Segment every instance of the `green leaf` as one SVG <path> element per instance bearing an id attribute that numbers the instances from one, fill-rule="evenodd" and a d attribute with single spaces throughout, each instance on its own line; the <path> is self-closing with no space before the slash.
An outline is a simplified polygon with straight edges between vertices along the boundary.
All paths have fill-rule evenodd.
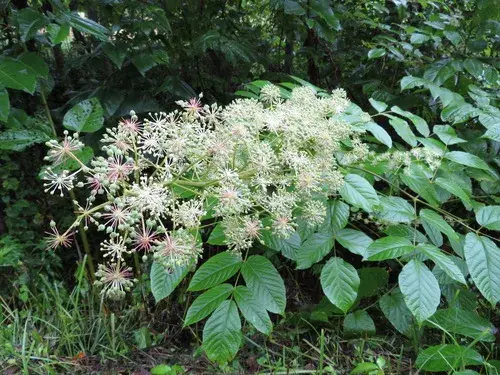
<path id="1" fill-rule="evenodd" d="M 179 266 L 175 267 L 171 272 L 167 271 L 161 264 L 154 262 L 151 267 L 150 276 L 151 291 L 157 303 L 161 300 L 169 296 L 175 289 L 188 273 L 190 266 Z"/>
<path id="2" fill-rule="evenodd" d="M 0 150 L 22 151 L 26 148 L 36 143 L 40 143 L 48 141 L 51 138 L 46 133 L 38 130 L 27 130 L 21 129 L 19 130 L 7 130 L 0 132 Z"/>
<path id="3" fill-rule="evenodd" d="M 103 50 L 109 59 L 110 59 L 120 70 L 122 66 L 124 61 L 127 56 L 127 53 L 126 46 L 122 45 L 123 44 L 117 42 L 117 43 L 113 44 L 109 43 L 105 43 L 103 46 Z"/>
<path id="4" fill-rule="evenodd" d="M 457 184 L 453 181 L 451 181 L 448 179 L 440 177 L 438 177 L 435 181 L 436 185 L 437 185 L 442 188 L 461 199 L 464 203 L 468 204 L 472 204 L 469 196 L 466 191 L 465 191 Z"/>
<path id="5" fill-rule="evenodd" d="M 263 233 L 262 238 L 266 246 L 272 249 L 280 252 L 287 258 L 292 260 L 296 260 L 298 252 L 300 251 L 302 242 L 300 236 L 297 232 L 293 232 L 289 237 L 285 238 L 281 238 L 272 234 L 272 231 L 268 230 L 264 230 Z"/>
<path id="6" fill-rule="evenodd" d="M 234 289 L 233 293 L 235 300 L 242 314 L 248 322 L 254 326 L 257 330 L 267 335 L 271 334 L 273 327 L 273 325 L 265 308 L 254 297 L 251 291 L 245 286 L 238 286 Z"/>
<path id="7" fill-rule="evenodd" d="M 38 78 L 48 78 L 49 70 L 48 66 L 42 57 L 41 57 L 35 53 L 31 52 L 26 52 L 19 56 L 18 61 L 22 63 L 27 71 L 34 76 Z"/>
<path id="8" fill-rule="evenodd" d="M 54 23 L 50 23 L 47 27 L 47 32 L 49 35 L 52 45 L 56 45 L 64 41 L 69 35 L 70 29 L 69 25 L 65 24 L 63 25 L 59 25 Z"/>
<path id="9" fill-rule="evenodd" d="M 299 3 L 298 1 L 290 0 L 285 0 L 283 3 L 284 10 L 285 14 L 287 14 L 299 16 L 304 15 L 306 12 Z"/>
<path id="10" fill-rule="evenodd" d="M 379 204 L 379 199 L 375 190 L 366 179 L 358 175 L 352 174 L 345 175 L 344 184 L 339 192 L 344 199 L 344 200 L 353 205 L 361 208 L 368 212 L 371 212 L 374 206 Z"/>
<path id="11" fill-rule="evenodd" d="M 106 41 L 110 33 L 108 29 L 101 25 L 87 18 L 84 18 L 79 15 L 77 11 L 72 13 L 68 13 L 64 15 L 69 25 L 81 32 L 86 33 L 92 35 L 98 39 L 102 41 Z"/>
<path id="12" fill-rule="evenodd" d="M 131 60 L 132 60 L 133 65 L 135 66 L 142 76 L 145 76 L 146 72 L 153 68 L 153 67 L 157 65 L 157 63 L 155 60 L 154 56 L 149 54 L 138 54 L 140 55 L 133 56 Z"/>
<path id="13" fill-rule="evenodd" d="M 466 280 L 459 267 L 453 262 L 451 258 L 443 253 L 440 249 L 435 246 L 428 244 L 420 244 L 417 246 L 417 250 L 423 253 L 445 272 L 450 278 L 463 284 L 466 284 Z"/>
<path id="14" fill-rule="evenodd" d="M 224 228 L 222 224 L 218 223 L 213 229 L 211 232 L 209 237 L 207 241 L 208 244 L 221 246 L 226 244 L 225 242 L 226 238 L 224 232 Z"/>
<path id="15" fill-rule="evenodd" d="M 359 310 L 348 314 L 344 319 L 344 332 L 346 336 L 355 337 L 365 337 L 374 335 L 376 330 L 375 325 L 372 319 L 369 315 L 365 310 Z"/>
<path id="16" fill-rule="evenodd" d="M 284 283 L 278 272 L 267 258 L 259 255 L 255 255 L 250 257 L 243 264 L 241 271 L 244 279 L 247 286 L 259 303 L 269 311 L 278 314 L 283 314 L 286 306 L 286 295 Z"/>
<path id="17" fill-rule="evenodd" d="M 472 75 L 474 78 L 479 79 L 483 79 L 481 78 L 484 74 L 484 70 L 483 63 L 476 59 L 471 58 L 467 58 L 464 62 L 464 66 L 468 73 Z"/>
<path id="18" fill-rule="evenodd" d="M 415 259 L 413 259 L 404 266 L 399 276 L 399 285 L 406 304 L 419 323 L 421 323 L 433 315 L 437 309 L 440 301 L 440 290 L 439 285 L 435 277 L 425 264 Z"/>
<path id="19" fill-rule="evenodd" d="M 386 56 L 386 50 L 382 48 L 375 48 L 368 51 L 368 58 L 371 59 L 376 59 L 384 56 L 385 54 Z"/>
<path id="20" fill-rule="evenodd" d="M 410 37 L 410 43 L 415 44 L 421 44 L 431 39 L 430 38 L 428 35 L 427 35 L 419 33 L 412 33 Z"/>
<path id="21" fill-rule="evenodd" d="M 354 375 L 371 373 L 371 372 L 379 370 L 379 368 L 377 364 L 369 362 L 362 362 L 357 364 L 355 368 L 350 372 L 350 375 Z"/>
<path id="22" fill-rule="evenodd" d="M 433 128 L 434 133 L 438 136 L 441 141 L 447 145 L 451 145 L 468 142 L 467 141 L 457 136 L 457 135 L 454 129 L 448 125 L 435 125 Z"/>
<path id="23" fill-rule="evenodd" d="M 432 346 L 426 349 L 419 354 L 415 363 L 416 367 L 422 370 L 431 372 L 448 371 L 454 370 L 465 366 L 482 364 L 484 360 L 481 355 L 474 350 L 466 347 L 448 344 L 444 344 L 442 345 Z"/>
<path id="24" fill-rule="evenodd" d="M 358 291 L 358 298 L 371 297 L 376 295 L 387 287 L 389 274 L 385 268 L 379 267 L 365 267 L 358 270 L 360 281 L 360 285 Z"/>
<path id="25" fill-rule="evenodd" d="M 369 122 L 365 124 L 366 131 L 367 130 L 372 133 L 374 137 L 389 148 L 392 148 L 392 140 L 390 136 L 385 129 L 380 126 L 374 122 Z"/>
<path id="26" fill-rule="evenodd" d="M 420 209 L 420 218 L 430 226 L 433 228 L 438 230 L 449 238 L 454 240 L 458 240 L 458 235 L 450 225 L 437 213 L 431 210 L 427 209 Z"/>
<path id="27" fill-rule="evenodd" d="M 340 258 L 334 257 L 329 260 L 322 269 L 320 280 L 323 291 L 331 302 L 345 313 L 351 308 L 355 301 L 357 296 L 357 292 L 360 284 L 360 280 L 356 270 L 354 267 Z"/>
<path id="28" fill-rule="evenodd" d="M 187 326 L 197 322 L 203 319 L 212 313 L 216 309 L 232 294 L 233 286 L 229 284 L 220 284 L 210 289 L 197 297 L 189 308 L 185 317 L 184 326 Z"/>
<path id="29" fill-rule="evenodd" d="M 384 295 L 379 301 L 379 305 L 384 315 L 389 321 L 400 333 L 405 334 L 409 329 L 411 325 L 412 321 L 412 314 L 406 305 L 404 297 L 399 288 L 396 288 L 392 293 Z"/>
<path id="30" fill-rule="evenodd" d="M 439 310 L 429 319 L 426 325 L 452 333 L 462 335 L 476 340 L 488 342 L 494 342 L 495 338 L 494 334 L 495 328 L 488 320 L 480 316 L 476 312 L 452 308 L 451 308 Z"/>
<path id="31" fill-rule="evenodd" d="M 482 208 L 477 212 L 476 217 L 477 222 L 483 227 L 493 230 L 500 231 L 500 206 L 487 206 Z"/>
<path id="32" fill-rule="evenodd" d="M 32 39 L 36 34 L 38 30 L 42 28 L 47 24 L 47 20 L 45 16 L 41 13 L 30 7 L 27 7 L 22 9 L 17 12 L 17 21 L 19 25 L 19 30 L 22 41 L 25 42 Z"/>
<path id="33" fill-rule="evenodd" d="M 333 246 L 334 242 L 334 237 L 332 234 L 323 232 L 316 232 L 304 241 L 296 255 L 297 269 L 306 269 L 310 267 L 324 258 L 331 250 Z"/>
<path id="34" fill-rule="evenodd" d="M 407 143 L 413 147 L 417 147 L 417 140 L 414 134 L 406 121 L 396 117 L 390 116 L 389 122 L 392 126 L 398 135 Z"/>
<path id="35" fill-rule="evenodd" d="M 203 330 L 203 347 L 209 359 L 223 365 L 234 358 L 240 348 L 242 339 L 241 328 L 241 323 L 236 304 L 232 301 L 224 301 L 218 307 L 207 321 Z"/>
<path id="36" fill-rule="evenodd" d="M 10 110 L 10 104 L 8 91 L 5 89 L 0 89 L 0 121 L 6 122 L 9 116 Z"/>
<path id="37" fill-rule="evenodd" d="M 401 174 L 400 177 L 404 184 L 408 186 L 412 190 L 416 193 L 421 196 L 429 203 L 434 206 L 439 206 L 439 198 L 436 190 L 434 185 L 430 183 L 429 179 L 422 173 L 411 173 L 414 171 L 410 168 L 410 174 Z"/>
<path id="38" fill-rule="evenodd" d="M 402 237 L 392 236 L 388 236 L 376 240 L 369 245 L 366 252 L 365 256 L 362 260 L 376 261 L 380 261 L 384 260 L 393 259 L 400 257 L 415 250 L 415 247 L 411 241 L 406 238 Z"/>
<path id="39" fill-rule="evenodd" d="M 480 114 L 479 109 L 468 103 L 461 101 L 452 101 L 452 103 L 442 110 L 440 118 L 441 117 L 442 121 L 451 122 L 455 124 L 465 122 L 474 117 Z"/>
<path id="40" fill-rule="evenodd" d="M 63 119 L 63 126 L 68 129 L 77 132 L 94 132 L 98 130 L 103 126 L 104 120 L 102 106 L 97 98 L 94 98 L 82 101 L 70 109 L 65 115 Z"/>
<path id="41" fill-rule="evenodd" d="M 223 252 L 209 258 L 195 273 L 188 287 L 188 291 L 198 291 L 208 289 L 221 283 L 229 279 L 239 271 L 242 263 L 241 258 L 233 253 L 229 252 Z"/>
<path id="42" fill-rule="evenodd" d="M 388 105 L 386 103 L 379 101 L 376 100 L 372 98 L 369 98 L 369 101 L 372 106 L 378 113 L 383 112 L 387 109 Z"/>
<path id="43" fill-rule="evenodd" d="M 36 76 L 29 71 L 24 64 L 18 61 L 11 58 L 5 57 L 0 59 L 0 86 L 2 85 L 7 88 L 22 90 L 32 94 L 34 93 L 36 85 Z"/>
<path id="44" fill-rule="evenodd" d="M 392 106 L 391 111 L 407 118 L 410 119 L 415 126 L 419 133 L 423 135 L 424 137 L 428 137 L 430 133 L 430 131 L 427 122 L 422 118 L 410 112 L 403 110 L 397 106 Z"/>
<path id="45" fill-rule="evenodd" d="M 500 250 L 494 242 L 488 238 L 474 234 L 476 233 L 468 233 L 465 240 L 464 253 L 467 265 L 471 276 L 474 282 L 481 293 L 493 306 L 500 301 Z"/>
<path id="46" fill-rule="evenodd" d="M 346 228 L 341 230 L 336 234 L 335 239 L 337 241 L 345 248 L 355 254 L 360 255 L 364 257 L 366 253 L 368 246 L 374 241 L 364 233 L 360 231 Z"/>
<path id="47" fill-rule="evenodd" d="M 404 199 L 399 197 L 389 196 L 387 197 L 380 197 L 380 207 L 376 211 L 377 216 L 385 221 L 396 223 L 410 223 L 416 219 L 415 211 L 413 206 Z"/>
<path id="48" fill-rule="evenodd" d="M 444 157 L 454 162 L 471 167 L 486 170 L 490 169 L 487 163 L 477 156 L 465 152 L 457 151 L 452 151 L 447 153 L 446 153 Z"/>
<path id="49" fill-rule="evenodd" d="M 423 86 L 425 84 L 425 80 L 422 79 L 422 78 L 410 76 L 405 76 L 401 81 L 400 86 L 401 84 L 401 91 L 414 88 Z"/>
<path id="50" fill-rule="evenodd" d="M 321 232 L 327 232 L 333 235 L 337 233 L 347 225 L 349 218 L 349 206 L 345 203 L 340 200 L 329 200 L 327 203 L 327 215 L 324 222 L 321 226 L 319 230 Z"/>

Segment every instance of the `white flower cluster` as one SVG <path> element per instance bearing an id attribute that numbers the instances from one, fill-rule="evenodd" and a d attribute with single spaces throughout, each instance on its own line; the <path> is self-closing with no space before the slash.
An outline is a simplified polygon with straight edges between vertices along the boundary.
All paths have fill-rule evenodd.
<path id="1" fill-rule="evenodd" d="M 349 124 L 340 120 L 339 116 L 349 104 L 344 91 L 336 89 L 330 96 L 320 97 L 309 87 L 300 87 L 293 90 L 289 99 L 282 99 L 280 88 L 270 85 L 263 88 L 261 100 L 237 99 L 225 108 L 214 105 L 201 105 L 200 98 L 177 102 L 184 109 L 168 113 L 159 113 L 140 123 L 134 113 L 115 128 L 108 129 L 102 140 L 102 156 L 95 157 L 87 167 L 76 156 L 83 145 L 75 134 L 72 138 L 67 133 L 61 144 L 54 141 L 46 143 L 50 148 L 47 159 L 55 164 L 45 175 L 47 189 L 51 192 L 79 187 L 87 189 L 88 195 L 85 207 L 79 206 L 78 218 L 66 234 L 83 222 L 86 229 L 92 223 L 109 237 L 100 245 L 108 265 L 98 268 L 98 283 L 103 285 L 103 293 L 112 298 L 119 298 L 131 287 L 131 271 L 125 264 L 133 253 L 140 253 L 145 260 L 149 254 L 168 269 L 194 263 L 201 255 L 201 230 L 206 226 L 201 223 L 208 219 L 223 223 L 226 245 L 236 252 L 250 248 L 253 242 L 260 239 L 262 230 L 270 230 L 274 235 L 286 237 L 295 230 L 298 215 L 314 226 L 321 223 L 326 215 L 325 200 L 343 186 L 343 176 L 337 168 L 336 154 L 342 149 L 342 142 L 360 143 Z M 77 172 L 56 172 L 56 167 L 69 159 L 75 159 L 81 167 Z M 67 243 L 59 239 L 56 243 Z"/>

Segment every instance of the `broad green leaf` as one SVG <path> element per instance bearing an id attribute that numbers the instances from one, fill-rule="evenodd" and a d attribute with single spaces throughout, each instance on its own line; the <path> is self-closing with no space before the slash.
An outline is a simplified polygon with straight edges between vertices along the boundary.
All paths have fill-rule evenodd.
<path id="1" fill-rule="evenodd" d="M 333 247 L 334 241 L 334 237 L 332 234 L 323 232 L 316 232 L 304 241 L 296 255 L 297 269 L 306 269 L 310 267 L 324 258 L 330 252 Z"/>
<path id="2" fill-rule="evenodd" d="M 475 312 L 452 308 L 439 310 L 427 321 L 426 325 L 453 333 L 469 337 L 476 340 L 488 342 L 494 342 L 495 338 L 494 334 L 495 328 L 488 320 L 480 316 Z"/>
<path id="3" fill-rule="evenodd" d="M 376 261 L 380 261 L 384 260 L 393 259 L 400 257 L 415 250 L 415 247 L 411 241 L 406 238 L 402 237 L 391 236 L 387 236 L 376 240 L 369 245 L 363 260 Z"/>
<path id="4" fill-rule="evenodd" d="M 120 70 L 122 66 L 124 61 L 127 56 L 127 51 L 126 46 L 118 42 L 113 44 L 109 43 L 105 43 L 103 46 L 103 50 L 110 60 L 111 60 Z"/>
<path id="5" fill-rule="evenodd" d="M 474 78 L 479 79 L 483 79 L 481 78 L 484 74 L 484 70 L 485 70 L 482 62 L 476 59 L 471 58 L 467 58 L 464 62 L 464 66 L 468 73 L 470 73 Z"/>
<path id="6" fill-rule="evenodd" d="M 406 305 L 403 295 L 398 287 L 392 293 L 384 295 L 379 301 L 379 305 L 384 315 L 389 321 L 400 333 L 405 334 L 409 329 L 411 325 L 412 321 L 412 314 Z"/>
<path id="7" fill-rule="evenodd" d="M 389 148 L 392 148 L 392 140 L 390 136 L 384 128 L 374 122 L 369 122 L 365 124 L 366 131 L 367 130 L 372 133 L 374 137 Z"/>
<path id="8" fill-rule="evenodd" d="M 320 227 L 319 232 L 327 232 L 332 234 L 335 234 L 346 226 L 348 222 L 349 216 L 349 206 L 345 203 L 340 200 L 330 200 L 327 204 L 327 215 L 324 222 Z"/>
<path id="9" fill-rule="evenodd" d="M 360 285 L 358 289 L 358 298 L 371 297 L 376 295 L 387 287 L 389 274 L 385 268 L 379 267 L 367 267 L 358 269 L 358 272 L 360 280 Z"/>
<path id="10" fill-rule="evenodd" d="M 430 222 L 422 220 L 422 222 L 421 223 L 424 229 L 426 234 L 431 241 L 435 246 L 439 247 L 443 246 L 443 237 L 440 231 L 434 226 L 430 223 Z M 455 241 L 458 239 L 454 238 L 453 240 Z"/>
<path id="11" fill-rule="evenodd" d="M 353 205 L 361 208 L 368 212 L 372 211 L 375 205 L 379 204 L 379 199 L 375 190 L 366 179 L 358 175 L 352 174 L 345 175 L 344 184 L 339 192 L 344 199 L 344 200 Z"/>
<path id="12" fill-rule="evenodd" d="M 470 104 L 462 101 L 456 101 L 452 100 L 450 105 L 446 106 L 441 113 L 440 117 L 442 121 L 449 122 L 456 124 L 465 122 L 472 118 L 477 116 L 480 112 L 477 108 Z"/>
<path id="13" fill-rule="evenodd" d="M 233 253 L 229 252 L 223 252 L 209 258 L 195 273 L 188 287 L 188 291 L 198 291 L 208 289 L 229 279 L 239 271 L 242 263 L 241 258 Z"/>
<path id="14" fill-rule="evenodd" d="M 459 151 L 452 151 L 445 154 L 445 158 L 459 164 L 475 168 L 486 170 L 490 169 L 487 163 L 477 156 L 465 152 Z"/>
<path id="15" fill-rule="evenodd" d="M 190 266 L 179 266 L 175 267 L 172 271 L 168 271 L 161 265 L 155 262 L 151 265 L 150 277 L 151 291 L 157 303 L 161 300 L 168 297 L 175 289 L 188 273 Z"/>
<path id="16" fill-rule="evenodd" d="M 369 98 L 369 101 L 372 106 L 378 113 L 383 112 L 387 109 L 388 105 L 386 103 L 379 101 L 376 100 L 372 98 Z"/>
<path id="17" fill-rule="evenodd" d="M 483 227 L 493 230 L 500 231 L 500 206 L 487 206 L 482 208 L 477 212 L 476 217 L 477 222 Z"/>
<path id="18" fill-rule="evenodd" d="M 414 124 L 419 133 L 423 135 L 424 137 L 428 137 L 430 133 L 429 128 L 427 123 L 423 118 L 408 111 L 406 111 L 397 106 L 393 106 L 392 108 L 391 106 L 391 111 L 407 118 Z"/>
<path id="19" fill-rule="evenodd" d="M 24 65 L 24 68 L 37 78 L 47 78 L 49 73 L 49 68 L 45 61 L 37 54 L 33 52 L 26 52 L 19 56 L 18 61 Z"/>
<path id="20" fill-rule="evenodd" d="M 51 137 L 45 133 L 41 131 L 37 130 L 26 130 L 23 129 L 19 130 L 7 130 L 0 132 L 0 150 L 22 151 L 26 148 L 36 143 L 40 143 L 48 141 Z"/>
<path id="21" fill-rule="evenodd" d="M 424 254 L 444 271 L 450 278 L 463 284 L 466 284 L 465 278 L 460 269 L 451 259 L 451 258 L 443 253 L 440 249 L 435 246 L 428 244 L 419 244 L 416 249 Z"/>
<path id="22" fill-rule="evenodd" d="M 369 336 L 374 335 L 376 330 L 375 325 L 372 319 L 369 315 L 365 310 L 359 310 L 348 314 L 344 319 L 344 335 L 352 337 L 365 337 Z"/>
<path id="23" fill-rule="evenodd" d="M 284 0 L 283 4 L 284 12 L 287 14 L 299 16 L 306 14 L 306 12 L 303 8 L 298 1 L 290 0 Z"/>
<path id="24" fill-rule="evenodd" d="M 444 344 L 442 345 L 432 346 L 426 349 L 419 354 L 415 363 L 416 367 L 422 370 L 431 372 L 450 371 L 458 369 L 464 366 L 474 365 L 478 365 L 482 364 L 484 360 L 481 355 L 474 350 L 466 347 L 448 344 Z"/>
<path id="25" fill-rule="evenodd" d="M 241 323 L 237 308 L 234 301 L 223 301 L 218 307 L 207 321 L 203 330 L 203 347 L 209 359 L 222 365 L 225 364 L 234 358 L 240 348 L 242 339 L 241 327 Z"/>
<path id="26" fill-rule="evenodd" d="M 470 204 L 471 202 L 470 198 L 467 192 L 462 189 L 460 185 L 458 185 L 455 181 L 451 181 L 448 179 L 440 177 L 438 177 L 435 181 L 436 185 L 437 185 L 454 195 L 461 199 L 464 203 Z"/>
<path id="27" fill-rule="evenodd" d="M 197 297 L 188 309 L 184 322 L 184 327 L 195 323 L 203 319 L 212 313 L 216 309 L 232 294 L 233 286 L 229 284 L 220 284 L 210 289 Z"/>
<path id="28" fill-rule="evenodd" d="M 9 96 L 8 91 L 5 89 L 0 89 L 0 121 L 6 122 L 9 116 L 10 111 L 10 107 Z"/>
<path id="29" fill-rule="evenodd" d="M 389 122 L 392 126 L 398 135 L 407 143 L 413 147 L 417 147 L 417 140 L 413 132 L 406 121 L 396 117 L 390 116 Z"/>
<path id="30" fill-rule="evenodd" d="M 239 309 L 246 320 L 251 324 L 259 331 L 269 336 L 273 328 L 273 325 L 266 310 L 263 305 L 258 302 L 254 297 L 251 291 L 245 286 L 237 286 L 233 292 L 234 297 Z"/>
<path id="31" fill-rule="evenodd" d="M 344 313 L 348 311 L 356 299 L 360 281 L 359 277 L 355 268 L 341 258 L 335 257 L 329 260 L 322 269 L 320 280 L 323 291 L 330 301 L 336 306 L 341 309 Z"/>
<path id="32" fill-rule="evenodd" d="M 493 306 L 500 301 L 500 250 L 494 242 L 488 238 L 474 234 L 476 233 L 468 233 L 465 240 L 464 253 L 466 261 L 471 277 L 481 293 Z"/>
<path id="33" fill-rule="evenodd" d="M 414 259 L 404 266 L 399 276 L 399 285 L 406 304 L 418 322 L 421 323 L 433 315 L 437 309 L 440 301 L 440 290 L 439 285 L 435 277 L 425 264 L 419 261 Z"/>
<path id="34" fill-rule="evenodd" d="M 368 51 L 368 58 L 370 59 L 374 59 L 379 58 L 385 55 L 386 55 L 386 50 L 382 48 L 375 48 Z M 380 110 L 379 112 L 381 112 Z"/>
<path id="35" fill-rule="evenodd" d="M 213 229 L 210 234 L 209 239 L 208 237 L 207 243 L 213 245 L 217 245 L 221 246 L 226 244 L 225 241 L 224 229 L 222 224 L 218 223 Z"/>
<path id="36" fill-rule="evenodd" d="M 32 39 L 36 34 L 38 30 L 42 28 L 47 24 L 47 20 L 45 16 L 40 12 L 30 7 L 27 7 L 22 9 L 17 12 L 17 21 L 19 25 L 19 30 L 22 41 L 25 42 Z"/>
<path id="37" fill-rule="evenodd" d="M 6 57 L 2 57 L 4 58 L 0 58 L 0 86 L 2 85 L 7 88 L 22 90 L 32 94 L 34 93 L 36 85 L 36 76 L 26 69 L 25 65 L 19 61 Z"/>
<path id="38" fill-rule="evenodd" d="M 425 80 L 421 78 L 417 77 L 409 76 L 405 76 L 401 81 L 400 85 L 401 87 L 401 91 L 414 88 L 423 86 L 425 84 Z"/>
<path id="39" fill-rule="evenodd" d="M 379 369 L 378 365 L 374 363 L 368 362 L 362 362 L 357 364 L 355 368 L 350 372 L 350 375 L 367 374 L 373 373 L 373 371 L 378 371 Z"/>
<path id="40" fill-rule="evenodd" d="M 457 136 L 457 135 L 454 129 L 448 125 L 436 125 L 432 128 L 434 132 L 444 144 L 449 145 L 451 145 L 468 142 L 467 141 Z"/>
<path id="41" fill-rule="evenodd" d="M 383 230 L 383 234 L 384 233 L 390 236 L 403 237 L 407 238 L 408 240 L 413 241 L 420 243 L 421 242 L 425 243 L 429 241 L 424 234 L 413 227 L 413 226 L 401 224 L 399 225 L 393 225 L 388 227 Z"/>
<path id="42" fill-rule="evenodd" d="M 464 370 L 462 371 L 457 371 L 453 372 L 453 375 L 480 375 L 479 373 L 473 370 Z"/>
<path id="43" fill-rule="evenodd" d="M 157 65 L 157 63 L 153 55 L 145 54 L 139 54 L 137 55 L 132 57 L 132 60 L 131 58 L 133 64 L 141 74 L 143 76 L 145 76 L 146 72 L 153 68 L 153 67 Z"/>
<path id="44" fill-rule="evenodd" d="M 77 132 L 94 132 L 100 129 L 104 124 L 103 110 L 99 101 L 96 97 L 91 99 L 82 101 L 73 107 L 64 115 L 63 122 L 63 126 L 67 129 Z"/>
<path id="45" fill-rule="evenodd" d="M 482 138 L 488 138 L 498 142 L 500 142 L 500 123 L 496 125 L 495 125 L 490 128 L 483 134 Z"/>
<path id="46" fill-rule="evenodd" d="M 424 43 L 429 40 L 430 40 L 430 36 L 424 34 L 418 33 L 412 33 L 410 37 L 410 42 L 413 44 L 420 44 Z"/>
<path id="47" fill-rule="evenodd" d="M 247 286 L 259 303 L 269 311 L 278 314 L 283 314 L 286 306 L 286 294 L 283 280 L 278 272 L 267 258 L 259 255 L 255 255 L 250 257 L 243 264 L 241 270 L 243 278 Z"/>
<path id="48" fill-rule="evenodd" d="M 51 42 L 54 46 L 64 41 L 69 35 L 70 29 L 69 25 L 63 24 L 64 25 L 59 25 L 54 23 L 50 23 L 47 27 L 47 33 L 49 34 Z"/>
<path id="49" fill-rule="evenodd" d="M 78 12 L 72 12 L 64 15 L 67 22 L 73 27 L 82 33 L 86 33 L 92 35 L 98 39 L 102 41 L 106 41 L 110 33 L 108 29 L 101 25 L 87 18 L 84 18 L 79 15 Z"/>
<path id="50" fill-rule="evenodd" d="M 457 234 L 451 226 L 437 213 L 431 210 L 427 209 L 420 209 L 420 218 L 424 221 L 429 225 L 438 230 L 449 238 L 456 240 L 458 240 Z"/>
<path id="51" fill-rule="evenodd" d="M 450 78 L 454 76 L 456 72 L 462 70 L 460 62 L 456 60 L 438 60 L 429 66 L 424 73 L 423 78 L 436 84 L 440 86 L 446 81 Z"/>
<path id="52" fill-rule="evenodd" d="M 400 177 L 404 184 L 408 186 L 412 190 L 423 198 L 429 203 L 434 206 L 439 206 L 439 198 L 436 191 L 434 184 L 431 184 L 429 180 L 425 175 L 421 174 L 412 173 L 410 174 L 401 174 Z"/>
<path id="53" fill-rule="evenodd" d="M 283 256 L 289 259 L 293 260 L 297 260 L 297 255 L 301 248 L 301 236 L 297 232 L 293 232 L 289 237 L 285 238 L 281 238 L 272 234 L 271 230 L 264 230 L 262 237 L 265 245 L 274 250 L 281 252 Z"/>
<path id="54" fill-rule="evenodd" d="M 386 197 L 380 197 L 380 206 L 376 211 L 376 215 L 380 218 L 386 221 L 394 223 L 410 223 L 416 219 L 416 214 L 413 206 L 404 199 L 399 197 L 390 196 Z"/>
<path id="55" fill-rule="evenodd" d="M 336 234 L 335 239 L 338 242 L 345 248 L 355 254 L 360 255 L 364 257 L 366 253 L 367 247 L 374 241 L 368 236 L 362 232 L 357 230 L 345 228 L 341 230 Z"/>

